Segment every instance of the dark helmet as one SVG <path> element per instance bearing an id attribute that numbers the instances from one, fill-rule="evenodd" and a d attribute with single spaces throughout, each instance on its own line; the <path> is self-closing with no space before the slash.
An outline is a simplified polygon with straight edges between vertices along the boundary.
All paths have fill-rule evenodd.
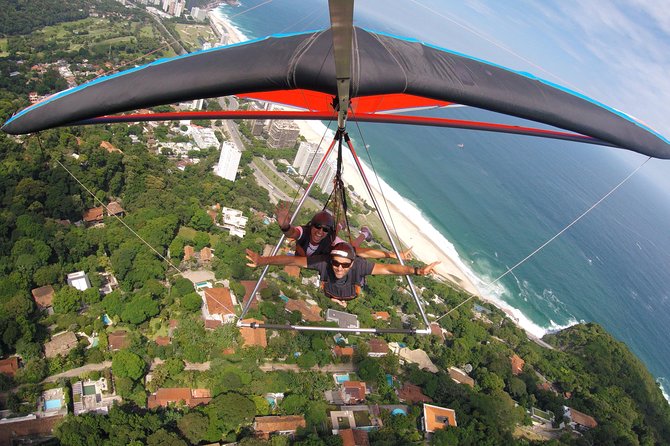
<path id="1" fill-rule="evenodd" d="M 349 259 L 354 260 L 356 256 L 355 250 L 351 244 L 345 242 L 341 242 L 331 247 L 330 253 L 331 257 L 333 256 L 345 258 Z"/>
<path id="2" fill-rule="evenodd" d="M 328 228 L 328 232 L 333 232 L 335 225 L 335 221 L 333 216 L 329 212 L 324 210 L 315 214 L 310 222 L 310 226 L 318 225 L 324 228 Z"/>

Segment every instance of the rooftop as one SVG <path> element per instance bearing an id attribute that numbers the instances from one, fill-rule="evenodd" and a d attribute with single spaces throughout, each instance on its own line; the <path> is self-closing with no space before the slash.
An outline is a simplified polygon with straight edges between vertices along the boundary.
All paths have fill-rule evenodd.
<path id="1" fill-rule="evenodd" d="M 257 346 L 266 347 L 267 345 L 266 330 L 263 328 L 258 328 L 240 327 L 240 333 L 243 338 L 243 346 Z M 253 319 L 246 319 L 241 322 L 250 323 L 264 323 L 264 321 Z"/>
<path id="2" fill-rule="evenodd" d="M 204 290 L 208 311 L 212 315 L 216 314 L 225 315 L 235 314 L 234 307 L 229 289 L 224 287 L 216 287 L 214 288 L 205 288 Z"/>
<path id="3" fill-rule="evenodd" d="M 47 308 L 52 306 L 53 298 L 55 293 L 54 289 L 51 285 L 47 285 L 37 288 L 33 289 L 31 292 L 36 303 L 40 308 Z"/>
<path id="4" fill-rule="evenodd" d="M 447 426 L 451 426 L 455 427 L 457 426 L 455 414 L 454 410 L 428 404 L 423 404 L 424 420 L 424 428 L 426 432 L 434 432 Z"/>

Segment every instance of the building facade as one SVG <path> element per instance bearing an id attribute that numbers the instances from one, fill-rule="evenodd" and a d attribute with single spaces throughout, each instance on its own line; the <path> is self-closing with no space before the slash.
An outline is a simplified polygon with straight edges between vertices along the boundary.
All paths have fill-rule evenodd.
<path id="1" fill-rule="evenodd" d="M 241 152 L 232 142 L 224 141 L 221 147 L 221 152 L 218 164 L 215 168 L 215 174 L 223 178 L 234 182 L 235 180 L 241 157 Z"/>

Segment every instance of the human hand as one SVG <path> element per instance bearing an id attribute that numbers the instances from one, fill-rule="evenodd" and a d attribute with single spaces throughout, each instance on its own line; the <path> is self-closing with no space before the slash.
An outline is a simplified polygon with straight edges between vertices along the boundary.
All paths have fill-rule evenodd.
<path id="1" fill-rule="evenodd" d="M 439 263 L 442 263 L 439 261 L 435 261 L 437 262 L 434 262 L 429 265 L 418 268 L 417 271 L 419 275 L 425 275 L 430 274 Z"/>
<path id="2" fill-rule="evenodd" d="M 250 261 L 246 265 L 250 267 L 254 268 L 260 265 L 260 260 L 262 256 L 259 254 L 249 249 L 246 249 L 246 258 Z"/>
<path id="3" fill-rule="evenodd" d="M 290 225 L 291 214 L 290 216 L 289 203 L 285 202 L 280 202 L 277 206 L 275 212 L 277 219 L 277 223 L 279 224 L 280 228 L 285 227 Z"/>
<path id="4" fill-rule="evenodd" d="M 409 247 L 409 248 L 403 251 L 400 251 L 400 255 L 403 261 L 404 260 L 412 260 L 413 257 L 412 252 L 412 247 Z"/>
<path id="5" fill-rule="evenodd" d="M 344 301 L 333 298 L 331 298 L 331 302 L 332 301 L 345 308 L 347 308 L 347 301 Z"/>

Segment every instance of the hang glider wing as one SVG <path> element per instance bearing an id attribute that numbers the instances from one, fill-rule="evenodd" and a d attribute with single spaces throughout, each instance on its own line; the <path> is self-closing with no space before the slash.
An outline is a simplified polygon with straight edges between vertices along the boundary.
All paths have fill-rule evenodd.
<path id="1" fill-rule="evenodd" d="M 482 123 L 471 123 L 460 127 L 557 137 L 620 147 L 658 158 L 670 158 L 670 141 L 629 116 L 577 94 L 532 76 L 419 42 L 354 28 L 351 86 L 352 109 L 348 119 L 430 125 L 449 125 L 448 120 L 394 114 L 398 110 L 461 104 L 518 117 L 563 129 L 571 133 L 533 129 L 521 132 L 519 127 Z M 57 94 L 19 113 L 6 122 L 2 129 L 10 134 L 24 134 L 60 126 L 103 121 L 102 116 L 193 99 L 235 95 L 271 100 L 293 106 L 303 111 L 302 119 L 335 115 L 333 105 L 337 92 L 331 34 L 329 30 L 302 34 L 273 36 L 260 40 L 204 51 L 157 62 L 102 78 Z"/>

